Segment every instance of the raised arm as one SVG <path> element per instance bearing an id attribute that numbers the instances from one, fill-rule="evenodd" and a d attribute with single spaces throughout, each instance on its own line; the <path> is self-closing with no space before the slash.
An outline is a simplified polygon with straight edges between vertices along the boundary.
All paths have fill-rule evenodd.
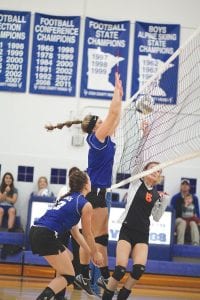
<path id="1" fill-rule="evenodd" d="M 160 196 L 160 199 L 156 201 L 153 208 L 151 213 L 153 217 L 154 220 L 158 222 L 162 216 L 167 206 L 169 205 L 170 199 L 168 194 L 163 192 L 159 192 Z"/>
<path id="2" fill-rule="evenodd" d="M 101 125 L 96 131 L 95 134 L 99 141 L 104 141 L 107 136 L 111 136 L 114 132 L 119 122 L 120 118 L 122 103 L 123 89 L 122 84 L 119 73 L 115 73 L 115 87 L 114 92 L 108 113 L 105 119 Z"/>

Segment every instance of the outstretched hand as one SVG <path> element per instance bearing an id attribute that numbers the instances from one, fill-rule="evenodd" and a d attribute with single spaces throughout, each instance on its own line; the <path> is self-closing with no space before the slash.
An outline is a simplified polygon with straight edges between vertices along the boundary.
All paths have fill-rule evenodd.
<path id="1" fill-rule="evenodd" d="M 167 197 L 169 197 L 169 194 L 167 192 L 159 191 L 158 192 L 161 200 L 162 200 Z"/>
<path id="2" fill-rule="evenodd" d="M 123 90 L 122 81 L 120 79 L 120 75 L 117 71 L 115 74 L 115 92 L 118 92 L 120 97 L 123 97 Z"/>
<path id="3" fill-rule="evenodd" d="M 143 133 L 143 136 L 147 136 L 149 134 L 150 130 L 149 126 L 149 122 L 145 120 L 143 120 L 141 124 L 141 128 Z"/>

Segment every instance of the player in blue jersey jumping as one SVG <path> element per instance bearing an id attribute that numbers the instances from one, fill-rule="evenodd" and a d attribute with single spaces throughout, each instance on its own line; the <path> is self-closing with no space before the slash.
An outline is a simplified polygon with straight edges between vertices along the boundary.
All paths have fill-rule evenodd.
<path id="1" fill-rule="evenodd" d="M 88 175 L 84 172 L 78 170 L 69 175 L 69 192 L 58 201 L 52 209 L 48 210 L 42 217 L 35 221 L 33 226 L 31 227 L 29 236 L 31 247 L 33 254 L 38 254 L 44 257 L 48 262 L 56 271 L 58 275 L 53 279 L 36 300 L 49 300 L 65 288 L 65 286 L 73 283 L 75 278 L 75 272 L 71 261 L 72 259 L 72 254 L 62 243 L 59 236 L 63 231 L 70 230 L 75 239 L 88 255 L 95 265 L 101 266 L 103 262 L 103 256 L 98 250 L 91 228 L 91 222 L 93 209 L 91 204 L 87 201 L 86 196 L 91 190 L 91 183 Z M 83 236 L 79 231 L 78 224 L 81 218 Z"/>
<path id="2" fill-rule="evenodd" d="M 87 140 L 89 147 L 87 172 L 91 180 L 91 191 L 87 196 L 88 201 L 91 203 L 94 209 L 92 221 L 92 229 L 94 233 L 96 242 L 98 246 L 98 250 L 103 254 L 104 260 L 104 264 L 100 267 L 101 277 L 99 278 L 97 283 L 101 286 L 108 280 L 109 276 L 107 249 L 108 243 L 108 208 L 106 202 L 106 189 L 111 186 L 113 164 L 115 152 L 115 144 L 111 139 L 111 137 L 114 133 L 119 122 L 121 113 L 123 90 L 119 74 L 116 72 L 115 79 L 115 87 L 113 96 L 108 113 L 104 121 L 101 120 L 98 116 L 92 115 L 86 116 L 81 125 L 84 132 L 88 133 Z M 89 295 L 93 294 L 90 285 L 86 286 L 85 282 L 89 277 L 89 257 L 84 249 L 80 248 L 80 259 L 82 267 L 81 274 L 77 276 L 75 282 L 86 291 Z"/>
<path id="3" fill-rule="evenodd" d="M 108 244 L 108 210 L 106 202 L 106 189 L 111 186 L 112 172 L 115 150 L 115 144 L 111 139 L 119 122 L 121 113 L 123 90 L 120 76 L 117 72 L 115 75 L 115 87 L 114 92 L 107 116 L 103 122 L 97 115 L 88 115 L 81 121 L 69 121 L 52 126 L 52 125 L 45 126 L 47 130 L 52 130 L 55 128 L 61 129 L 65 126 L 70 127 L 74 124 L 81 124 L 82 131 L 88 134 L 87 138 L 87 142 L 89 146 L 88 161 L 88 166 L 87 171 L 91 181 L 91 191 L 87 196 L 88 201 L 91 203 L 94 210 L 92 220 L 92 230 L 94 234 L 98 249 L 103 255 L 104 260 L 103 264 L 100 268 L 101 274 L 102 276 L 98 279 L 98 283 L 100 286 L 104 286 L 110 276 L 108 266 L 107 248 Z M 89 275 L 89 267 L 90 257 L 86 251 L 81 247 L 80 252 L 81 274 L 77 276 L 75 282 L 81 287 L 90 295 L 94 294 L 90 286 Z"/>

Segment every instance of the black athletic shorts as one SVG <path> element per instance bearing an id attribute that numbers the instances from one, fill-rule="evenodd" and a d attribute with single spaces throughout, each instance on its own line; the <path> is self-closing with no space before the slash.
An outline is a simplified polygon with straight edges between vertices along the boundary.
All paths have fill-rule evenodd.
<path id="1" fill-rule="evenodd" d="M 104 188 L 97 188 L 93 187 L 92 186 L 91 191 L 86 197 L 87 199 L 91 204 L 94 209 L 97 208 L 103 208 L 107 207 L 106 198 L 106 189 Z"/>
<path id="2" fill-rule="evenodd" d="M 149 235 L 149 233 L 145 233 L 145 234 L 136 230 L 131 229 L 129 228 L 124 224 L 123 224 L 120 231 L 119 236 L 119 240 L 125 240 L 130 243 L 133 248 L 137 243 L 144 243 L 148 245 Z"/>
<path id="3" fill-rule="evenodd" d="M 65 248 L 60 239 L 55 231 L 50 230 L 46 227 L 32 226 L 29 233 L 29 239 L 31 247 L 33 254 L 40 254 L 38 255 L 43 256 L 54 255 L 59 254 L 59 252 L 64 252 Z"/>

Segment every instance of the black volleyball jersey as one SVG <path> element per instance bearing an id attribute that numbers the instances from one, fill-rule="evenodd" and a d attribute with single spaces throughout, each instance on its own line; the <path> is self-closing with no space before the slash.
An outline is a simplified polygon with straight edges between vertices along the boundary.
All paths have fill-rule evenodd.
<path id="1" fill-rule="evenodd" d="M 133 198 L 127 214 L 124 220 L 123 224 L 125 224 L 128 228 L 142 232 L 146 233 L 149 232 L 150 220 L 150 216 L 155 203 L 160 199 L 160 197 L 157 191 L 154 187 L 150 189 L 145 185 L 143 180 L 137 189 Z"/>

